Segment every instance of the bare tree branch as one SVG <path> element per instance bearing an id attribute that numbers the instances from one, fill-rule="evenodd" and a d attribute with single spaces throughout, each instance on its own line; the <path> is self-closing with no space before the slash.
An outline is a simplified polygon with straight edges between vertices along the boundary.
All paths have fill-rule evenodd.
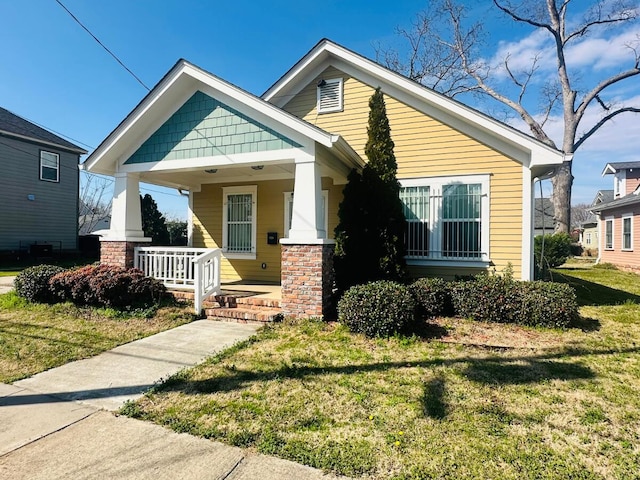
<path id="1" fill-rule="evenodd" d="M 528 67 L 523 69 L 515 68 L 512 55 L 508 54 L 502 60 L 505 76 L 496 76 L 490 65 L 482 59 L 482 25 L 480 21 L 467 22 L 464 4 L 459 0 L 430 0 L 428 9 L 418 17 L 411 31 L 401 30 L 410 51 L 405 62 L 395 51 L 384 52 L 384 61 L 389 67 L 410 75 L 413 79 L 451 97 L 467 92 L 478 93 L 503 105 L 522 119 L 536 138 L 553 147 L 557 147 L 545 129 L 556 111 L 562 106 L 563 132 L 561 151 L 572 154 L 607 122 L 618 115 L 628 112 L 640 113 L 640 107 L 631 105 L 615 109 L 604 95 L 614 85 L 640 74 L 640 39 L 626 46 L 632 51 L 632 65 L 625 70 L 598 81 L 583 92 L 577 105 L 578 91 L 572 84 L 580 82 L 580 73 L 569 69 L 566 56 L 574 52 L 566 44 L 575 45 L 592 32 L 599 32 L 637 23 L 640 13 L 637 0 L 595 0 L 574 2 L 569 0 L 491 0 L 494 7 L 513 21 L 548 33 L 553 42 L 556 68 L 554 78 L 541 79 L 539 69 L 543 51 L 533 55 Z M 559 231 L 568 231 L 570 224 L 570 201 L 572 181 L 572 164 L 570 160 L 559 168 L 554 179 L 554 203 Z M 603 108 L 606 115 L 578 139 L 578 131 L 588 109 L 595 101 Z M 535 93 L 539 94 L 539 102 L 536 109 L 532 108 L 531 96 Z M 588 8 L 583 14 L 569 14 L 573 6 L 578 11 Z"/>
<path id="2" fill-rule="evenodd" d="M 589 130 L 581 136 L 579 140 L 575 142 L 575 146 L 574 149 L 577 149 L 590 137 L 606 123 L 616 116 L 623 113 L 631 112 L 636 113 L 640 113 L 640 108 L 636 107 L 625 107 L 617 110 L 609 114 L 604 117 Z"/>

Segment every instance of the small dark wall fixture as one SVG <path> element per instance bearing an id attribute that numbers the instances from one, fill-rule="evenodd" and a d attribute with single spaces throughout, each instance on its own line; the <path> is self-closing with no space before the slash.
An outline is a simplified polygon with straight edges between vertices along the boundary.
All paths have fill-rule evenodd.
<path id="1" fill-rule="evenodd" d="M 267 235 L 267 244 L 270 245 L 277 245 L 278 243 L 278 233 L 276 232 L 268 232 Z"/>

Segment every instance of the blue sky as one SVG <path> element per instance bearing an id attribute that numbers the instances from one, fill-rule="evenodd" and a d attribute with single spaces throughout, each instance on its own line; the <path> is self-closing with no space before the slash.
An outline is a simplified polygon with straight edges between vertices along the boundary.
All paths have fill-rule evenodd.
<path id="1" fill-rule="evenodd" d="M 138 76 L 151 88 L 181 57 L 253 93 L 261 94 L 322 38 L 326 37 L 373 59 L 376 44 L 391 45 L 398 41 L 394 33 L 395 26 L 408 26 L 415 14 L 427 4 L 424 0 L 364 1 L 252 1 L 218 2 L 199 0 L 112 0 L 105 2 L 82 0 L 63 0 L 64 4 Z M 146 94 L 146 90 L 105 52 L 54 0 L 4 1 L 0 2 L 4 26 L 0 31 L 0 64 L 4 65 L 0 85 L 0 106 L 79 142 L 90 151 L 102 141 Z M 591 202 L 597 189 L 611 188 L 611 179 L 599 176 L 604 164 L 609 161 L 640 160 L 640 116 L 622 116 L 598 137 L 585 143 L 583 151 L 576 156 L 574 202 Z M 488 60 L 507 50 L 525 62 L 536 49 L 546 49 L 545 40 L 505 20 L 491 16 L 487 1 L 470 1 L 474 15 L 482 16 L 494 46 L 485 52 Z M 610 42 L 625 40 L 605 33 L 576 49 L 576 68 L 584 70 L 585 78 L 612 71 L 626 61 L 625 51 L 612 49 Z M 162 211 L 171 217 L 186 217 L 186 200 L 173 191 L 151 186 L 142 191 L 152 193 Z M 640 80 L 633 79 L 615 92 L 619 101 L 640 100 Z M 628 37 L 640 32 L 637 25 L 634 30 L 624 32 Z"/>

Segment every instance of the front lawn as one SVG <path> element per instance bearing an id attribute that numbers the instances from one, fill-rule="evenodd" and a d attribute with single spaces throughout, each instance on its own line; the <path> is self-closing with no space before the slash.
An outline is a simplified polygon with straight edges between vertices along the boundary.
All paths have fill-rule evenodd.
<path id="1" fill-rule="evenodd" d="M 472 478 L 520 479 L 525 478 L 639 478 L 640 450 L 640 304 L 632 302 L 640 292 L 637 275 L 587 270 L 559 270 L 565 281 L 578 282 L 586 291 L 580 296 L 590 304 L 580 310 L 585 318 L 575 327 L 565 331 L 480 323 L 457 319 L 441 319 L 431 324 L 422 337 L 373 340 L 349 333 L 343 326 L 310 321 L 272 325 L 260 332 L 254 339 L 174 377 L 136 403 L 125 406 L 124 413 L 163 424 L 179 432 L 186 432 L 263 452 L 345 475 L 379 479 Z M 608 296 L 614 290 L 624 303 L 615 306 Z M 604 290 L 595 287 L 603 278 Z"/>
<path id="2" fill-rule="evenodd" d="M 12 292 L 0 295 L 0 382 L 8 383 L 63 364 L 72 361 L 95 355 L 119 345 L 175 327 L 193 320 L 193 314 L 183 308 L 171 307 L 164 307 L 155 312 L 150 312 L 147 319 L 142 315 L 126 315 L 106 309 L 79 308 L 67 303 L 53 305 L 29 304 Z"/>

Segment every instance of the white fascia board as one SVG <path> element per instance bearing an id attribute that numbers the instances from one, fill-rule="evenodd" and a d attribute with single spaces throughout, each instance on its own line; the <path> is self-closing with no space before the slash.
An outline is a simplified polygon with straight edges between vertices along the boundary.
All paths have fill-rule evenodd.
<path id="1" fill-rule="evenodd" d="M 605 167 L 601 175 L 604 176 L 608 174 L 615 174 L 617 171 L 612 165 L 608 163 Z"/>
<path id="2" fill-rule="evenodd" d="M 98 173 L 113 174 L 117 168 L 116 162 L 123 162 L 195 92 L 200 90 L 243 112 L 250 111 L 250 117 L 289 137 L 301 145 L 308 147 L 317 142 L 328 147 L 334 146 L 335 137 L 260 99 L 184 61 L 180 61 L 173 69 L 107 138 L 88 158 L 85 164 L 87 170 Z M 131 138 L 127 148 L 118 150 L 113 148 L 122 140 L 126 145 L 127 137 Z"/>
<path id="3" fill-rule="evenodd" d="M 182 60 L 170 71 L 150 93 L 134 109 L 111 133 L 85 161 L 86 170 L 98 173 L 106 173 L 113 174 L 115 171 L 115 163 L 121 155 L 109 155 L 114 147 L 141 119 L 164 95 L 167 90 L 179 79 L 186 62 Z M 109 165 L 100 166 L 99 164 L 104 162 L 106 158 L 109 158 Z"/>
<path id="4" fill-rule="evenodd" d="M 502 152 L 506 155 L 524 164 L 530 165 L 533 158 L 535 164 L 560 164 L 565 159 L 561 152 L 491 118 L 473 110 L 465 105 L 439 94 L 412 81 L 340 46 L 325 40 L 304 58 L 286 75 L 263 95 L 264 100 L 274 100 L 274 104 L 281 106 L 296 92 L 307 84 L 302 81 L 306 78 L 314 78 L 311 74 L 316 75 L 330 65 L 374 87 L 381 86 L 384 92 L 422 112 L 439 120 Z M 305 68 L 311 68 L 314 70 L 305 76 Z"/>
<path id="5" fill-rule="evenodd" d="M 329 55 L 326 45 L 329 43 L 326 40 L 319 43 L 316 47 L 300 60 L 280 79 L 261 96 L 264 100 L 280 107 L 287 103 L 291 96 L 296 94 L 314 78 L 318 73 L 318 65 L 322 65 Z"/>

